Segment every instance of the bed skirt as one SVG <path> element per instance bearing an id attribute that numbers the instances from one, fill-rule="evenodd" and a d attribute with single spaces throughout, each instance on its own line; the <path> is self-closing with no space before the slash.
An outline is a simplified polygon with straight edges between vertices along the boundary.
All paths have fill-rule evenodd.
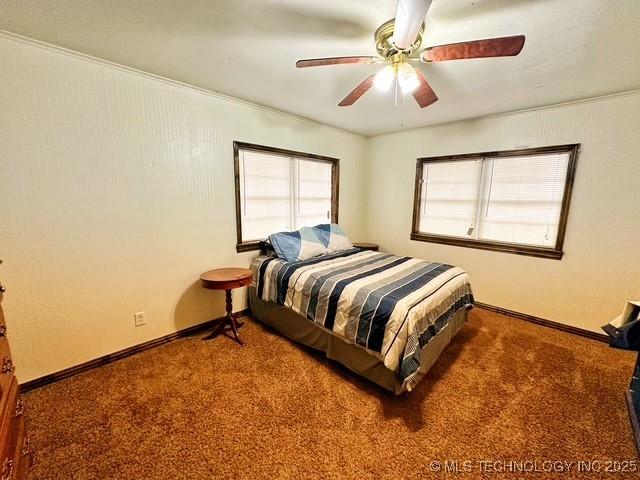
<path id="1" fill-rule="evenodd" d="M 326 357 L 338 362 L 357 374 L 396 394 L 400 394 L 404 391 L 410 391 L 429 370 L 444 349 L 463 326 L 467 318 L 467 310 L 463 308 L 458 311 L 445 327 L 422 348 L 419 373 L 413 378 L 410 384 L 403 384 L 402 380 L 392 371 L 385 367 L 381 360 L 372 355 L 359 346 L 351 344 L 301 316 L 292 310 L 270 302 L 265 302 L 257 297 L 255 286 L 248 287 L 251 313 L 252 317 L 270 326 L 288 338 L 302 344 L 325 353 Z"/>

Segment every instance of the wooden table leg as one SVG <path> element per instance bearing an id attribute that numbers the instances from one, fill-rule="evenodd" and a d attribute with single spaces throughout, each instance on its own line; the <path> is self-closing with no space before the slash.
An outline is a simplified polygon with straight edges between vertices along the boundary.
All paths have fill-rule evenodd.
<path id="1" fill-rule="evenodd" d="M 243 316 L 236 313 L 234 313 L 233 316 L 235 320 L 237 328 L 243 327 L 242 326 L 246 323 L 238 319 L 242 317 Z"/>
<path id="2" fill-rule="evenodd" d="M 244 324 L 237 321 L 236 317 L 232 312 L 232 297 L 231 290 L 225 290 L 226 310 L 225 316 L 219 319 L 217 324 L 214 327 L 210 334 L 203 338 L 203 340 L 209 340 L 213 339 L 222 333 L 224 334 L 227 330 L 231 331 L 232 335 L 230 338 L 242 346 L 245 345 L 239 336 L 238 329 Z"/>
<path id="3" fill-rule="evenodd" d="M 230 325 L 235 340 L 242 346 L 244 346 L 244 344 L 240 338 L 237 329 L 240 325 L 237 325 L 237 321 L 232 311 L 232 290 L 228 289 L 225 290 L 226 298 L 226 314 L 227 318 L 226 322 Z"/>

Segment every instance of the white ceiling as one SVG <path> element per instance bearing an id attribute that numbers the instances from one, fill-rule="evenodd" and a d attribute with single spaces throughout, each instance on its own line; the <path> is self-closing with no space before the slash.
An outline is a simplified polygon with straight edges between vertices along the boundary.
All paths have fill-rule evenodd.
<path id="1" fill-rule="evenodd" d="M 410 96 L 394 110 L 392 92 L 369 91 L 352 107 L 341 108 L 336 105 L 357 84 L 381 66 L 357 65 L 295 69 L 295 61 L 300 58 L 376 54 L 372 34 L 381 23 L 394 16 L 395 0 L 116 0 L 106 1 L 66 0 L 0 0 L 0 28 L 152 73 L 298 115 L 341 128 L 368 135 L 632 90 L 640 88 L 640 0 L 435 0 L 427 17 L 424 46 L 524 33 L 528 39 L 519 57 L 455 61 L 421 66 L 422 70 L 441 100 L 421 110 Z"/>

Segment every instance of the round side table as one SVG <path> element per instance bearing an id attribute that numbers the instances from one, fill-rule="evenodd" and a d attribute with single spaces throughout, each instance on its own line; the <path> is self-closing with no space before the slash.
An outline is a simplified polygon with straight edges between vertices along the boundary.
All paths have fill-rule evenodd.
<path id="1" fill-rule="evenodd" d="M 205 272 L 200 275 L 201 282 L 204 288 L 216 290 L 225 290 L 226 304 L 226 314 L 215 327 L 209 338 L 214 338 L 220 333 L 225 331 L 228 326 L 233 334 L 233 339 L 242 346 L 244 345 L 238 334 L 238 328 L 244 324 L 238 322 L 237 317 L 233 314 L 232 299 L 232 289 L 238 288 L 249 285 L 252 279 L 252 274 L 251 270 L 242 268 L 221 268 Z"/>

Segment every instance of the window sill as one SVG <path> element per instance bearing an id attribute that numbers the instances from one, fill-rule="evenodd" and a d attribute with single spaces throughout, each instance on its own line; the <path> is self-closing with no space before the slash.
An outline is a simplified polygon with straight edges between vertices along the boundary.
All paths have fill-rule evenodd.
<path id="1" fill-rule="evenodd" d="M 250 242 L 240 243 L 236 245 L 236 249 L 237 253 L 239 253 L 251 251 L 261 250 L 262 246 L 262 242 L 260 241 L 252 241 Z"/>
<path id="2" fill-rule="evenodd" d="M 563 254 L 563 250 L 557 250 L 553 248 L 513 244 L 504 242 L 500 242 L 476 240 L 445 236 L 420 233 L 412 233 L 410 237 L 412 240 L 450 245 L 487 250 L 529 256 L 551 259 L 561 260 Z"/>

